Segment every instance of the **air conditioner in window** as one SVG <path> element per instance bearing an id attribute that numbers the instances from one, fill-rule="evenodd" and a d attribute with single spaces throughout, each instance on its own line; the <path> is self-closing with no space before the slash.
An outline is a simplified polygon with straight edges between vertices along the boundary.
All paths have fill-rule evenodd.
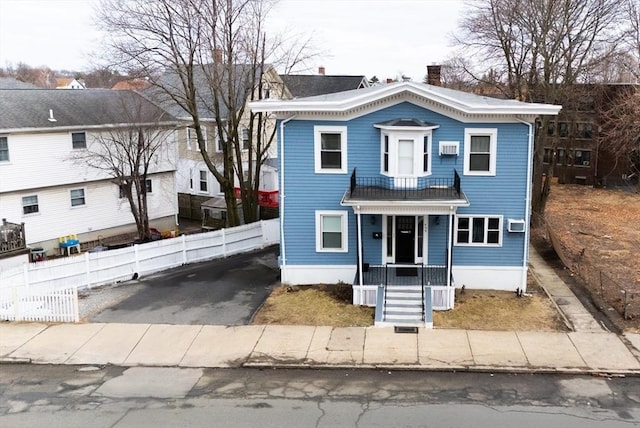
<path id="1" fill-rule="evenodd" d="M 457 141 L 440 141 L 439 144 L 439 153 L 441 156 L 446 155 L 450 155 L 457 156 L 459 153 L 459 142 Z"/>
<path id="2" fill-rule="evenodd" d="M 508 219 L 508 229 L 507 227 L 508 232 L 521 233 L 525 232 L 525 221 L 521 219 Z"/>
<path id="3" fill-rule="evenodd" d="M 590 164 L 590 162 L 588 161 L 583 161 L 582 164 L 584 166 L 589 166 Z"/>

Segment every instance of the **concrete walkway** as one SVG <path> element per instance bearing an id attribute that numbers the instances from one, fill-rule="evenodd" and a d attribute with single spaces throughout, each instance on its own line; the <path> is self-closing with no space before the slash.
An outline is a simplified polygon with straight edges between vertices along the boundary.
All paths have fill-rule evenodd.
<path id="1" fill-rule="evenodd" d="M 533 274 L 565 315 L 573 332 L 487 331 L 444 329 L 419 329 L 418 333 L 395 333 L 393 328 L 359 327 L 340 328 L 303 326 L 234 326 L 100 323 L 51 325 L 36 323 L 0 323 L 0 362 L 27 362 L 51 364 L 190 367 L 226 368 L 232 367 L 328 367 L 525 372 L 586 373 L 640 375 L 640 334 L 626 334 L 622 337 L 603 330 L 563 282 L 532 247 L 531 264 Z"/>
<path id="2" fill-rule="evenodd" d="M 343 328 L 300 326 L 222 326 L 135 324 L 71 324 L 49 325 L 34 323 L 2 323 L 0 327 L 0 357 L 4 362 L 20 361 L 44 364 L 61 364 L 141 366 L 196 367 L 224 368 L 229 367 L 329 367 L 526 372 L 594 373 L 640 375 L 640 361 L 616 334 L 605 332 L 532 332 L 455 330 L 451 329 L 420 329 L 418 333 L 395 333 L 392 328 Z"/>

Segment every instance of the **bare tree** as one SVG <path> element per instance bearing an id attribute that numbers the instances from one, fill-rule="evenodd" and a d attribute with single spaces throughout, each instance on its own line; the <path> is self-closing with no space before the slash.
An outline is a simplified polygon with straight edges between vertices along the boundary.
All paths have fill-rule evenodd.
<path id="1" fill-rule="evenodd" d="M 560 104 L 566 101 L 573 93 L 572 89 L 576 84 L 588 82 L 590 70 L 612 56 L 621 39 L 618 27 L 623 0 L 478 0 L 469 3 L 470 9 L 461 25 L 461 31 L 456 40 L 468 58 L 482 58 L 482 64 L 472 64 L 465 70 L 479 81 L 492 83 L 482 78 L 482 70 L 490 68 L 495 72 L 492 76 L 506 97 L 519 100 Z M 536 137 L 534 159 L 534 172 L 532 194 L 532 208 L 535 213 L 542 215 L 546 205 L 555 158 L 545 167 L 543 160 L 545 147 L 551 147 L 554 153 L 558 143 L 558 133 L 537 132 Z M 550 117 L 542 117 L 541 129 L 547 131 Z"/>
<path id="2" fill-rule="evenodd" d="M 136 224 L 139 239 L 146 240 L 151 239 L 148 204 L 147 205 L 148 178 L 156 166 L 166 162 L 166 151 L 176 123 L 174 118 L 144 98 L 132 92 L 120 91 L 121 101 L 117 113 L 122 119 L 122 124 L 95 134 L 85 150 L 75 150 L 72 156 L 74 162 L 105 172 L 119 188 L 120 196 L 127 200 Z"/>
<path id="3" fill-rule="evenodd" d="M 268 0 L 153 0 L 142 2 L 123 0 L 102 0 L 99 18 L 103 26 L 113 36 L 111 42 L 112 52 L 121 65 L 144 74 L 163 96 L 179 106 L 190 118 L 196 134 L 203 160 L 219 184 L 226 200 L 228 225 L 232 226 L 240 223 L 234 186 L 240 186 L 245 223 L 257 219 L 257 195 L 259 187 L 260 169 L 275 134 L 265 124 L 266 117 L 261 114 L 255 115 L 245 110 L 246 101 L 263 98 L 264 75 L 268 72 L 267 58 L 275 66 L 289 67 L 304 60 L 308 41 L 297 39 L 295 47 L 287 48 L 281 38 L 268 38 L 263 25 L 272 3 Z M 203 118 L 213 116 L 222 153 L 221 161 L 212 158 L 206 150 Z M 243 130 L 246 126 L 248 132 L 250 151 L 243 157 Z M 288 61 L 288 65 L 283 65 L 278 58 Z"/>

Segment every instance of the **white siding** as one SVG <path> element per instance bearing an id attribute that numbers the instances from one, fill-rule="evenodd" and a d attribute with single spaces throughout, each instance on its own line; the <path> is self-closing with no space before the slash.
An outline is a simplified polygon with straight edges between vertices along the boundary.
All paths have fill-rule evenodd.
<path id="1" fill-rule="evenodd" d="M 25 222 L 27 244 L 37 243 L 70 234 L 96 233 L 104 229 L 133 224 L 134 222 L 127 200 L 119 198 L 119 188 L 109 180 L 79 183 L 7 193 L 0 193 L 1 216 L 13 222 Z M 149 175 L 152 182 L 152 192 L 148 196 L 149 220 L 175 215 L 177 211 L 177 198 L 173 172 Z M 38 195 L 39 213 L 23 215 L 22 206 L 22 196 Z M 70 189 L 84 188 L 85 192 L 85 205 L 72 207 L 70 200 Z"/>
<path id="2" fill-rule="evenodd" d="M 91 168 L 86 165 L 75 162 L 71 159 L 73 152 L 70 132 L 8 134 L 9 153 L 10 161 L 0 163 L 0 193 L 54 186 L 105 179 L 109 177 L 106 172 Z M 169 171 L 175 170 L 177 152 L 174 142 L 173 134 L 169 133 L 167 142 L 159 152 L 155 160 L 150 166 L 152 172 Z M 87 145 L 91 144 L 94 138 L 91 134 L 87 132 Z"/>

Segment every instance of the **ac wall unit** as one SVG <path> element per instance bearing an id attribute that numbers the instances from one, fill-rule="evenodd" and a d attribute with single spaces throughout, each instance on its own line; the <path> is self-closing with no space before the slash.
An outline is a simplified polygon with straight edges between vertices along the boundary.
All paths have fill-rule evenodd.
<path id="1" fill-rule="evenodd" d="M 588 161 L 583 161 L 582 164 L 584 166 L 589 166 L 590 164 L 590 162 Z"/>
<path id="2" fill-rule="evenodd" d="M 459 153 L 459 141 L 439 141 L 439 154 L 442 156 L 457 156 Z"/>
<path id="3" fill-rule="evenodd" d="M 508 229 L 507 227 L 508 232 L 521 233 L 525 232 L 525 221 L 521 219 L 508 219 Z"/>

